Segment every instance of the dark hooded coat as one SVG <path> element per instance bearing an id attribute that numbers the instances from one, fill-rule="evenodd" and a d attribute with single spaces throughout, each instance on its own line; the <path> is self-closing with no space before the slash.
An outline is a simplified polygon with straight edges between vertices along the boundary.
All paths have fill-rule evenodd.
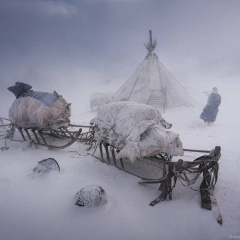
<path id="1" fill-rule="evenodd" d="M 205 122 L 214 122 L 216 119 L 218 112 L 218 108 L 221 102 L 221 96 L 217 93 L 210 93 L 212 94 L 208 97 L 208 101 L 207 104 L 203 110 L 203 111 L 200 116 L 201 119 Z"/>

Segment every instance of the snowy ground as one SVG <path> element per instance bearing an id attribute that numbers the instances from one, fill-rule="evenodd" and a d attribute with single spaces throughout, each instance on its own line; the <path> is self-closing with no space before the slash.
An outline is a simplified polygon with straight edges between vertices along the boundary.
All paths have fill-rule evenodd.
<path id="1" fill-rule="evenodd" d="M 198 88 L 188 87 L 194 97 L 199 101 L 199 105 L 194 108 L 185 108 L 168 110 L 164 115 L 165 120 L 173 123 L 172 131 L 178 132 L 185 148 L 200 149 L 212 149 L 219 144 L 222 149 L 219 176 L 215 191 L 223 219 L 223 226 L 220 226 L 214 218 L 212 211 L 202 209 L 200 205 L 200 193 L 184 187 L 178 182 L 173 192 L 173 200 L 162 202 L 151 208 L 148 204 L 159 195 L 158 185 L 142 186 L 138 184 L 139 179 L 101 162 L 91 156 L 87 155 L 86 146 L 76 143 L 66 149 L 58 151 L 49 150 L 44 147 L 32 148 L 26 148 L 26 144 L 18 142 L 7 142 L 10 150 L 0 151 L 0 240 L 61 240 L 98 239 L 125 240 L 194 239 L 199 240 L 228 239 L 232 236 L 240 236 L 240 214 L 239 210 L 240 188 L 239 174 L 240 166 L 240 135 L 240 112 L 236 111 L 239 94 L 240 84 L 233 80 L 220 82 L 217 86 L 222 97 L 222 102 L 217 120 L 211 127 L 206 125 L 198 118 L 207 100 L 202 91 L 213 87 L 212 83 L 202 83 Z M 97 208 L 80 208 L 74 204 L 74 196 L 80 189 L 90 185 L 98 185 L 104 188 L 108 196 L 108 204 Z M 79 94 L 64 96 L 72 101 L 73 123 L 86 124 L 97 114 L 89 110 L 89 92 Z M 61 169 L 59 173 L 50 173 L 43 176 L 37 176 L 33 174 L 33 169 L 40 160 L 52 157 L 58 161 Z M 14 97 L 2 87 L 0 101 L 4 99 L 5 105 L 0 106 L 0 116 L 7 117 L 7 111 Z M 199 181 L 192 188 L 199 189 Z M 0 140 L 0 147 L 4 147 L 4 141 Z M 184 158 L 190 160 L 188 152 Z"/>

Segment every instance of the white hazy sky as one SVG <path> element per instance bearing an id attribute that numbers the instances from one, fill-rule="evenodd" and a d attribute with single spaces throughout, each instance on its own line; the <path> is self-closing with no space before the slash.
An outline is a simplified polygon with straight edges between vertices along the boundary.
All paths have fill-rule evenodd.
<path id="1" fill-rule="evenodd" d="M 207 71 L 218 71 L 224 66 L 223 74 L 234 73 L 240 76 L 239 63 L 240 50 L 239 46 L 240 40 L 240 0 L 80 0 L 67 0 L 63 1 L 53 0 L 0 0 L 0 81 L 11 84 L 17 81 L 29 82 L 36 81 L 68 81 L 83 81 L 87 79 L 101 80 L 126 79 L 143 59 L 147 52 L 143 44 L 148 41 L 148 29 L 153 30 L 153 38 L 157 38 L 158 44 L 156 52 L 164 64 L 177 78 L 181 78 L 192 68 Z"/>

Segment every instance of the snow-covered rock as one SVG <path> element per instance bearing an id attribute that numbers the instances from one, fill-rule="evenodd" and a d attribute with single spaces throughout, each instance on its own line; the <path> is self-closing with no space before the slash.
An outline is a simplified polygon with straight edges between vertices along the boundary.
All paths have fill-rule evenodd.
<path id="1" fill-rule="evenodd" d="M 76 201 L 75 205 L 82 206 L 91 207 L 95 206 L 99 206 L 107 203 L 106 193 L 103 188 L 102 188 L 99 186 L 94 186 L 93 185 L 83 188 L 78 192 L 77 193 L 75 197 Z"/>
<path id="2" fill-rule="evenodd" d="M 52 171 L 60 171 L 60 169 L 59 165 L 56 160 L 52 158 L 47 158 L 49 159 L 45 159 L 39 162 L 38 163 L 36 167 L 35 167 L 33 171 L 37 173 L 46 173 Z"/>

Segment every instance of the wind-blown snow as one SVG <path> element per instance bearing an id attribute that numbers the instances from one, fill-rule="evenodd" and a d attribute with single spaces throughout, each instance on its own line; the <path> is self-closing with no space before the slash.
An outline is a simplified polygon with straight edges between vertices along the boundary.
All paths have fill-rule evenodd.
<path id="1" fill-rule="evenodd" d="M 167 110 L 163 117 L 173 124 L 172 130 L 180 134 L 184 148 L 209 150 L 220 144 L 222 150 L 220 161 L 219 179 L 216 185 L 215 192 L 223 219 L 223 226 L 220 226 L 214 218 L 212 211 L 202 209 L 200 205 L 200 193 L 184 187 L 179 181 L 173 191 L 173 200 L 162 202 L 151 208 L 148 204 L 159 195 L 158 185 L 151 185 L 143 186 L 138 184 L 138 178 L 121 171 L 112 166 L 107 165 L 87 154 L 85 145 L 77 143 L 66 149 L 58 151 L 49 150 L 45 147 L 31 148 L 26 148 L 26 143 L 16 142 L 6 142 L 11 149 L 0 152 L 0 240 L 14 240 L 18 239 L 31 240 L 65 240 L 94 239 L 115 240 L 132 239 L 130 240 L 189 239 L 229 239 L 229 235 L 236 236 L 240 235 L 239 223 L 240 219 L 239 207 L 240 191 L 239 171 L 240 167 L 240 153 L 239 149 L 240 135 L 240 113 L 237 109 L 240 85 L 237 81 L 229 81 L 216 83 L 210 82 L 201 83 L 198 87 L 189 84 L 188 89 L 199 102 L 198 106 L 194 108 L 179 108 Z M 77 89 L 63 96 L 72 103 L 72 123 L 87 124 L 97 113 L 89 110 L 89 97 L 90 89 L 77 95 Z M 106 191 L 108 198 L 108 204 L 99 207 L 85 209 L 74 205 L 74 196 L 80 189 L 92 185 L 99 185 Z M 199 117 L 201 112 L 207 101 L 207 97 L 201 92 L 211 90 L 214 86 L 218 87 L 222 100 L 216 122 L 211 126 L 207 126 Z M 43 176 L 35 176 L 33 170 L 38 162 L 47 158 L 55 158 L 61 167 L 61 172 L 52 172 Z M 1 101 L 6 104 L 0 106 L 1 116 L 6 117 L 7 111 L 14 99 L 6 89 L 1 88 Z M 185 153 L 185 159 L 193 160 L 191 153 Z M 199 189 L 201 179 L 192 188 Z M 4 146 L 4 141 L 0 140 L 0 147 Z M 60 89 L 52 89 L 61 93 Z"/>

